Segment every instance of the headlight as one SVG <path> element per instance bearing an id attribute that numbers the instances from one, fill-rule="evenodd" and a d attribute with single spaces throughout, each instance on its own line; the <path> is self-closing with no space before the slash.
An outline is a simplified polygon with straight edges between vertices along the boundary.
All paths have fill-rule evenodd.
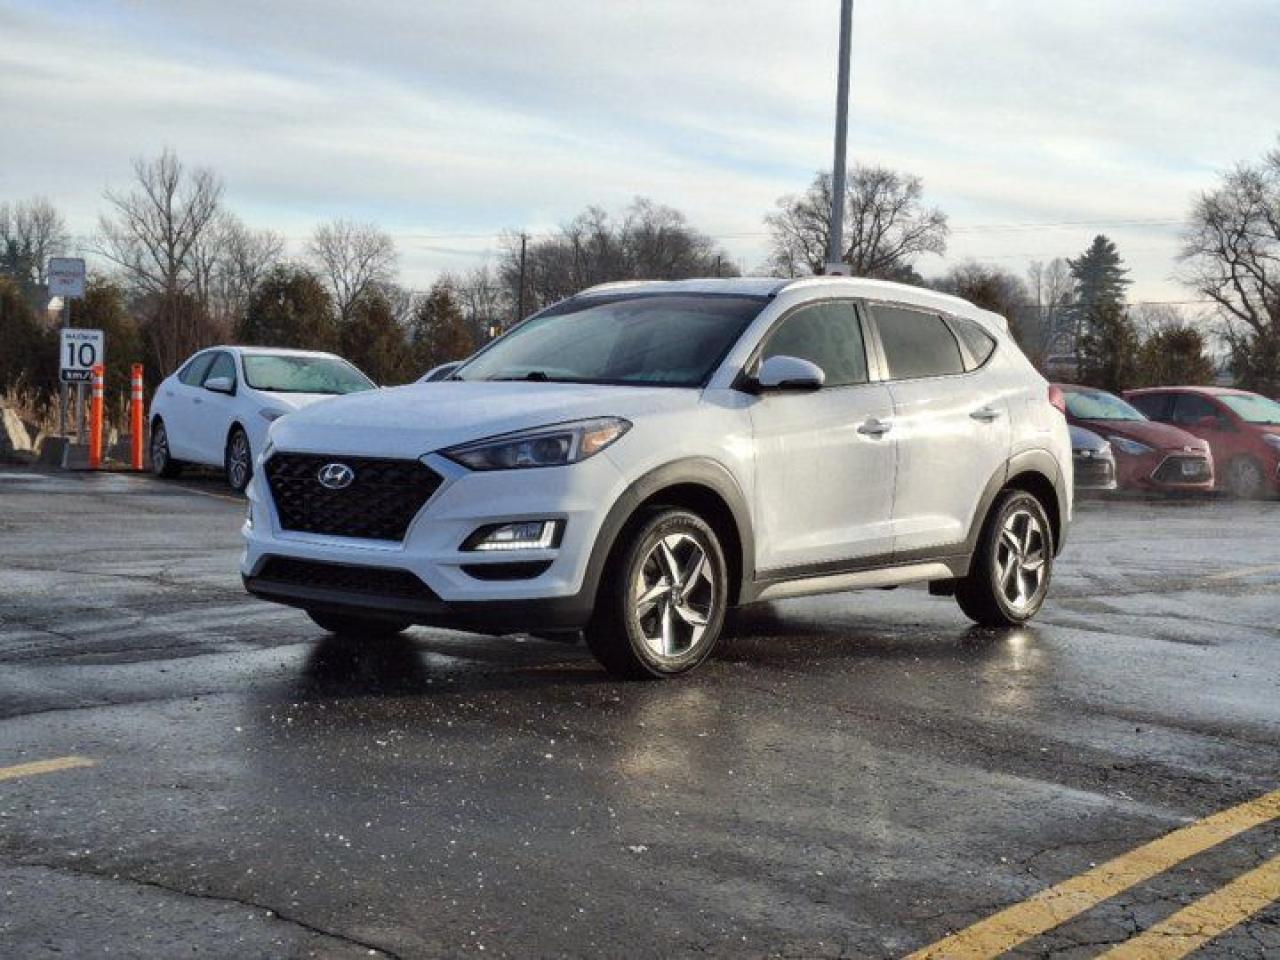
<path id="1" fill-rule="evenodd" d="M 273 408 L 267 408 L 263 407 L 258 412 L 260 416 L 269 423 L 275 421 L 290 411 Z"/>
<path id="2" fill-rule="evenodd" d="M 592 456 L 615 442 L 630 429 L 631 423 L 625 419 L 610 417 L 570 422 L 503 435 L 461 445 L 442 451 L 443 455 L 468 468 L 479 471 L 557 466 L 575 463 Z"/>
<path id="3" fill-rule="evenodd" d="M 1154 448 L 1140 442 L 1122 437 L 1112 436 L 1107 438 L 1111 444 L 1122 452 L 1128 455 L 1137 456 L 1154 452 Z"/>
<path id="4" fill-rule="evenodd" d="M 1275 448 L 1280 449 L 1280 435 L 1274 434 L 1264 434 L 1263 437 L 1264 442 Z"/>

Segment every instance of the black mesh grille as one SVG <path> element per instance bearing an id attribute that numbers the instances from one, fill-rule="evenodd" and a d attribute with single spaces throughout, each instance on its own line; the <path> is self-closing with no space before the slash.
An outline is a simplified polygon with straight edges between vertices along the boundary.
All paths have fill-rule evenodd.
<path id="1" fill-rule="evenodd" d="M 443 481 L 437 473 L 416 460 L 382 459 L 305 454 L 275 453 L 266 464 L 266 474 L 282 529 L 301 532 L 383 540 L 402 540 L 411 521 Z M 331 463 L 346 464 L 354 473 L 354 480 L 343 490 L 331 490 L 320 484 L 317 474 L 322 468 Z"/>
<path id="2" fill-rule="evenodd" d="M 1188 456 L 1184 457 L 1179 456 L 1166 459 L 1155 472 L 1154 479 L 1162 483 L 1172 484 L 1187 483 L 1200 483 L 1209 479 L 1210 471 L 1208 460 L 1203 457 Z M 1190 464 L 1189 470 L 1194 472 L 1184 472 L 1183 464 Z"/>
<path id="3" fill-rule="evenodd" d="M 318 562 L 288 557 L 268 556 L 257 574 L 257 579 L 309 586 L 320 587 L 373 596 L 428 600 L 438 600 L 437 595 L 413 573 L 402 569 L 374 567 Z"/>

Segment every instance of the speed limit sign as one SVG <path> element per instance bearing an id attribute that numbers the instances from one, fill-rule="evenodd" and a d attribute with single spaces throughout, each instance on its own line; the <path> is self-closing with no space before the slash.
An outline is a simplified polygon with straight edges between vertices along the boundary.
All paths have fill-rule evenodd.
<path id="1" fill-rule="evenodd" d="M 92 371 L 94 366 L 105 362 L 104 334 L 102 330 L 78 329 L 63 328 L 61 332 L 60 357 L 60 377 L 62 382 L 88 382 L 92 380 Z"/>

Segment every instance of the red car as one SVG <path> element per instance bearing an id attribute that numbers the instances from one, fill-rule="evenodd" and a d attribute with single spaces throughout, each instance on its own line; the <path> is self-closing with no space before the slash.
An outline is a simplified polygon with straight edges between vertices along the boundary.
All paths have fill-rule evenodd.
<path id="1" fill-rule="evenodd" d="M 1220 485 L 1237 496 L 1254 497 L 1280 492 L 1280 403 L 1258 394 L 1236 389 L 1209 387 L 1159 387 L 1126 392 L 1125 396 L 1139 409 L 1152 419 L 1174 425 L 1208 442 L 1219 469 Z"/>
<path id="2" fill-rule="evenodd" d="M 1105 391 L 1076 385 L 1059 384 L 1066 401 L 1068 423 L 1095 432 L 1110 442 L 1115 457 L 1117 485 L 1122 489 L 1140 489 L 1165 492 L 1186 491 L 1208 492 L 1214 488 L 1214 461 L 1208 443 L 1178 428 L 1150 420 L 1141 412 L 1119 397 Z"/>

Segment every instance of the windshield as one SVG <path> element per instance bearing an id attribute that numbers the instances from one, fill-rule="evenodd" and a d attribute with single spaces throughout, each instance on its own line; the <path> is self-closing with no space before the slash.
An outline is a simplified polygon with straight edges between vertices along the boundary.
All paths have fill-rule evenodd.
<path id="1" fill-rule="evenodd" d="M 376 385 L 351 364 L 337 358 L 263 354 L 244 354 L 242 360 L 247 384 L 252 388 L 269 392 L 323 394 L 345 394 L 373 389 Z"/>
<path id="2" fill-rule="evenodd" d="M 762 297 L 674 294 L 624 295 L 606 298 L 594 297 L 564 303 L 526 321 L 459 369 L 453 377 L 463 380 L 519 380 L 658 385 L 690 387 L 702 385 L 746 327 L 768 301 Z"/>
<path id="3" fill-rule="evenodd" d="M 1065 391 L 1068 414 L 1077 419 L 1107 421 L 1145 421 L 1147 418 L 1130 404 L 1116 396 L 1102 392 L 1085 392 Z"/>
<path id="4" fill-rule="evenodd" d="M 1224 394 L 1217 397 L 1243 420 L 1250 423 L 1275 425 L 1280 423 L 1280 403 L 1259 395 L 1243 394 L 1236 395 Z"/>

